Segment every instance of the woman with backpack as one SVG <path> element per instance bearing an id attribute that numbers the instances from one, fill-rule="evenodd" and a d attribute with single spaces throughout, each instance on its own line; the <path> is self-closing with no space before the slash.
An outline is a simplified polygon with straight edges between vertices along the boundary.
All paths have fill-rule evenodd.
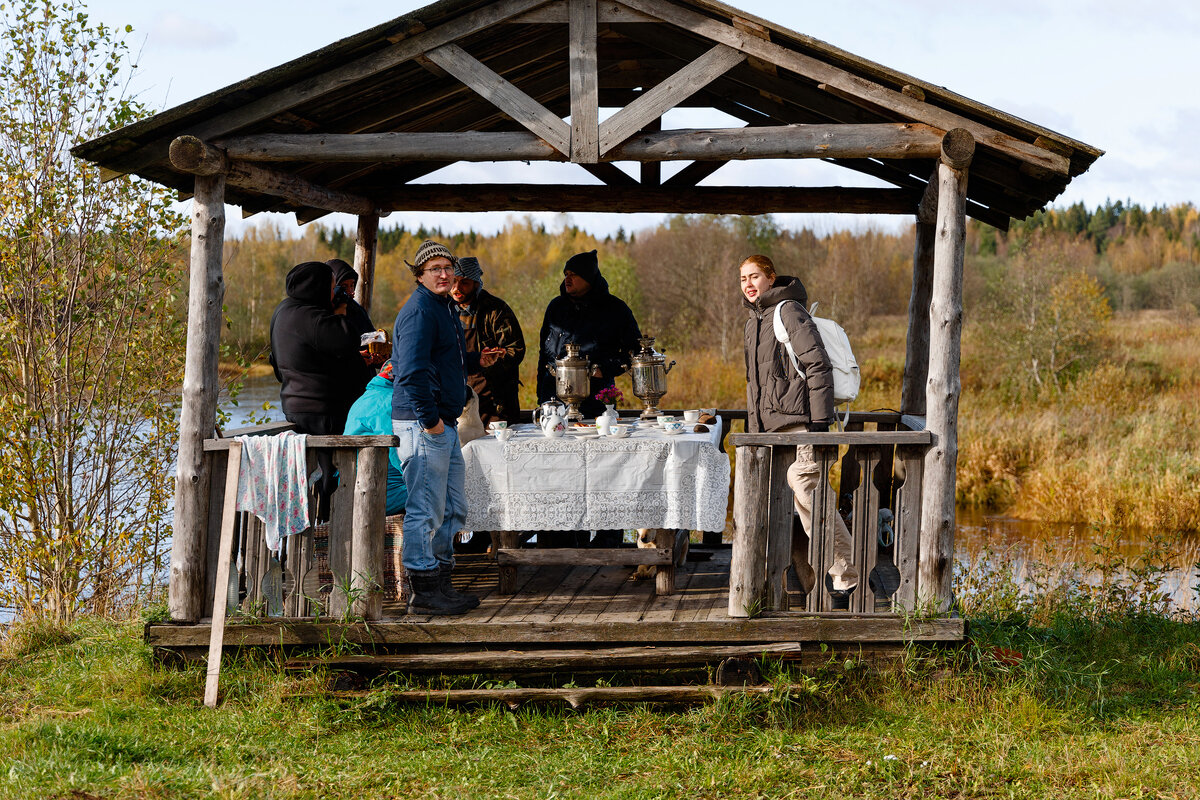
<path id="1" fill-rule="evenodd" d="M 773 262 L 765 255 L 751 255 L 742 262 L 739 271 L 744 304 L 749 314 L 744 332 L 747 386 L 747 432 L 827 432 L 834 419 L 834 396 L 832 370 L 821 336 L 807 309 L 807 292 L 798 278 L 777 275 Z M 817 577 L 808 559 L 808 535 L 812 528 L 813 493 L 820 479 L 820 470 L 811 445 L 799 445 L 795 462 L 787 471 L 787 481 L 794 494 L 794 507 L 803 530 L 793 526 L 791 561 L 806 595 L 813 590 Z M 849 598 L 860 578 L 852 562 L 852 541 L 840 514 L 834 514 L 833 565 L 825 579 L 835 609 L 849 609 Z M 776 335 L 776 317 L 782 325 L 801 372 L 794 368 L 785 344 Z"/>

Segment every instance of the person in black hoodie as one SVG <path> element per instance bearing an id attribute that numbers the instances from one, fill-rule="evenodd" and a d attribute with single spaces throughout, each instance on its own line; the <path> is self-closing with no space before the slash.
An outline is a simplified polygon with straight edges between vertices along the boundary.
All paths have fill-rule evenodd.
<path id="1" fill-rule="evenodd" d="M 335 313 L 332 304 L 334 281 L 333 270 L 322 262 L 304 262 L 294 267 L 286 277 L 286 298 L 275 308 L 270 325 L 271 362 L 276 378 L 282 383 L 280 395 L 285 418 L 294 423 L 299 432 L 320 435 L 335 435 L 343 432 L 349 408 L 361 393 L 366 381 L 361 379 L 364 372 L 370 373 L 359 352 L 359 334 L 347 316 Z"/>
<path id="2" fill-rule="evenodd" d="M 581 354 L 598 367 L 591 377 L 588 397 L 579 405 L 584 417 L 593 417 L 604 411 L 604 404 L 594 398 L 598 391 L 614 385 L 614 379 L 627 369 L 633 352 L 639 350 L 640 329 L 632 312 L 625 302 L 610 293 L 607 282 L 600 272 L 596 250 L 573 255 L 564 265 L 564 280 L 560 286 L 560 294 L 548 304 L 540 334 L 540 350 L 537 371 L 537 394 L 539 404 L 555 397 L 554 361 L 566 355 L 566 344 L 573 342 L 579 345 Z"/>
<path id="3" fill-rule="evenodd" d="M 352 266 L 342 259 L 334 258 L 325 262 L 333 271 L 335 286 L 333 300 L 333 306 L 336 311 L 345 306 L 345 315 L 353 327 L 359 334 L 373 332 L 376 328 L 368 313 L 354 298 L 355 289 L 359 280 L 359 276 Z"/>

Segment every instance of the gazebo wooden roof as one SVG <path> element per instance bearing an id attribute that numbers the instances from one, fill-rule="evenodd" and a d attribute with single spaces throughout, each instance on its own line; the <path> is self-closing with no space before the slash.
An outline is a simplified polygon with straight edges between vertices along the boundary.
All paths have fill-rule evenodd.
<path id="1" fill-rule="evenodd" d="M 378 217 L 392 210 L 694 212 L 751 214 L 789 211 L 909 214 L 916 217 L 913 282 L 900 409 L 929 433 L 921 477 L 913 475 L 907 530 L 919 529 L 919 575 L 914 597 L 925 607 L 948 609 L 953 558 L 964 239 L 967 215 L 1000 227 L 1040 209 L 1103 153 L 1098 149 L 710 0 L 444 0 L 256 76 L 79 146 L 73 152 L 115 175 L 134 173 L 193 197 L 188 329 L 170 577 L 170 608 L 175 621 L 197 620 L 204 611 L 210 518 L 211 463 L 203 447 L 215 424 L 223 292 L 222 253 L 225 202 L 240 204 L 246 212 L 294 211 L 302 223 L 332 211 L 357 214 L 358 301 L 369 308 Z M 702 187 L 695 185 L 730 160 L 818 158 L 882 179 L 890 188 L 801 187 L 788 184 L 785 167 L 778 187 Z M 414 185 L 414 180 L 458 161 L 569 161 L 601 181 L 597 184 Z M 683 105 L 717 109 L 745 122 L 745 128 L 661 131 L 663 113 Z M 743 437 L 745 446 L 793 447 L 808 433 Z M 365 515 L 354 536 L 374 541 L 377 521 Z M 769 524 L 790 536 L 790 502 Z M 661 161 L 691 162 L 664 182 Z M 636 180 L 612 162 L 640 162 Z M 620 109 L 600 121 L 600 108 Z"/>
<path id="2" fill-rule="evenodd" d="M 965 128 L 976 142 L 966 214 L 1002 228 L 1048 204 L 1103 151 L 712 0 L 589 0 L 444 0 L 77 147 L 74 154 L 115 173 L 133 173 L 190 194 L 199 150 L 179 151 L 173 165 L 169 145 L 181 136 L 197 137 L 227 169 L 226 199 L 248 212 L 295 211 L 302 223 L 334 210 L 361 214 L 397 210 L 706 211 L 710 212 L 831 211 L 914 213 L 946 131 Z M 780 188 L 694 187 L 730 159 L 816 157 L 880 179 L 896 189 L 796 188 Z M 458 161 L 571 161 L 604 182 L 582 191 L 576 186 L 485 185 L 472 189 L 410 182 Z M 745 122 L 747 128 L 713 131 L 658 131 L 661 114 L 678 106 L 714 108 Z M 665 159 L 693 162 L 663 183 L 658 163 Z M 640 182 L 614 166 L 613 161 L 642 161 Z M 597 126 L 598 108 L 621 109 Z M 572 13 L 589 22 L 571 26 Z"/>

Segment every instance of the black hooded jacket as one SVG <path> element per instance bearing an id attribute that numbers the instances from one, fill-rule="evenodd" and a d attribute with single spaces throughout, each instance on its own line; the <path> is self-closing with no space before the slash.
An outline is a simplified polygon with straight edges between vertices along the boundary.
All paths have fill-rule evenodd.
<path id="1" fill-rule="evenodd" d="M 573 342 L 581 346 L 581 354 L 600 367 L 602 377 L 590 379 L 589 399 L 580 405 L 585 416 L 594 416 L 604 410 L 603 404 L 591 398 L 601 389 L 613 385 L 614 379 L 627 369 L 631 358 L 630 353 L 639 350 L 640 329 L 634 315 L 625 302 L 610 293 L 607 282 L 596 267 L 593 274 L 581 274 L 592 286 L 584 297 L 576 299 L 566 293 L 565 282 L 560 285 L 560 294 L 548 304 L 540 334 L 540 349 L 537 373 L 537 394 L 539 403 L 555 397 L 554 360 L 566 355 L 566 343 Z"/>
<path id="2" fill-rule="evenodd" d="M 350 322 L 353 329 L 360 334 L 372 332 L 376 329 L 368 313 L 352 296 L 346 299 L 346 316 Z M 333 269 L 333 276 L 336 284 L 341 284 L 344 280 L 352 279 L 357 283 L 360 279 L 358 274 L 348 263 L 341 259 L 331 259 L 325 262 Z"/>
<path id="3" fill-rule="evenodd" d="M 276 378 L 281 382 L 281 401 L 285 416 L 292 414 L 328 415 L 344 419 L 351 405 L 361 393 L 370 373 L 358 353 L 359 336 L 346 316 L 334 315 L 331 303 L 332 270 L 328 265 L 318 262 L 304 262 L 293 268 L 286 277 L 286 298 L 275 308 L 270 325 L 271 359 Z"/>

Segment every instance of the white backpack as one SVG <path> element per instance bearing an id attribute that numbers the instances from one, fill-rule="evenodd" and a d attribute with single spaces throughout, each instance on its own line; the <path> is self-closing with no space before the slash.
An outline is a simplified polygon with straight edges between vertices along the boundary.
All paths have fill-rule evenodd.
<path id="1" fill-rule="evenodd" d="M 860 386 L 860 371 L 846 334 L 842 327 L 832 320 L 816 317 L 813 313 L 818 305 L 815 301 L 809 310 L 831 362 L 834 388 L 834 405 L 847 404 L 846 417 L 848 421 L 849 409 L 848 404 L 857 397 Z M 806 381 L 806 375 L 800 366 L 789 337 L 781 318 L 781 309 L 784 303 L 780 302 L 775 307 L 773 318 L 773 326 L 775 337 L 786 349 L 792 364 L 801 379 Z"/>

